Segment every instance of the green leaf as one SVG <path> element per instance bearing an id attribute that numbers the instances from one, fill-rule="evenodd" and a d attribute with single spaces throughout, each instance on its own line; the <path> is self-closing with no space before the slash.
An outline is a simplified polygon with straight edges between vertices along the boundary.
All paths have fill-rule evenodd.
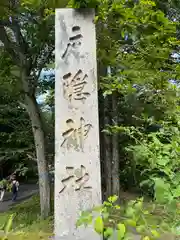
<path id="1" fill-rule="evenodd" d="M 146 0 L 141 0 L 140 3 L 146 5 L 152 6 L 156 6 L 156 3 L 154 1 Z"/>
<path id="2" fill-rule="evenodd" d="M 132 218 L 134 215 L 135 211 L 132 207 L 128 207 L 126 210 L 126 216 Z"/>
<path id="3" fill-rule="evenodd" d="M 115 205 L 114 208 L 118 210 L 122 208 L 118 205 Z"/>
<path id="4" fill-rule="evenodd" d="M 158 178 L 153 178 L 155 184 L 154 185 L 155 194 L 155 198 L 158 203 L 162 203 L 162 204 L 170 202 L 172 200 L 172 196 L 170 188 L 170 184 L 164 179 Z"/>
<path id="5" fill-rule="evenodd" d="M 141 239 L 143 240 L 151 240 L 149 236 L 146 236 Z"/>
<path id="6" fill-rule="evenodd" d="M 105 97 L 109 95 L 112 95 L 112 92 L 114 91 L 110 90 L 106 90 L 103 94 L 104 98 Z"/>
<path id="7" fill-rule="evenodd" d="M 160 166 L 165 166 L 169 163 L 170 159 L 169 157 L 165 156 L 159 156 L 157 159 L 157 164 L 162 165 Z"/>
<path id="8" fill-rule="evenodd" d="M 136 209 L 140 210 L 143 206 L 143 202 L 140 200 L 138 200 L 137 203 L 136 202 L 134 206 L 135 208 Z"/>
<path id="9" fill-rule="evenodd" d="M 99 16 L 95 16 L 94 19 L 94 23 L 96 24 L 98 22 L 99 18 Z"/>
<path id="10" fill-rule="evenodd" d="M 173 190 L 173 193 L 174 197 L 178 198 L 179 196 L 180 198 L 180 186 L 177 187 L 177 188 Z"/>
<path id="11" fill-rule="evenodd" d="M 89 211 L 86 211 L 82 212 L 80 217 L 77 221 L 76 223 L 76 227 L 83 225 L 88 226 L 90 224 L 92 224 L 93 218 L 92 213 L 89 212 Z"/>
<path id="12" fill-rule="evenodd" d="M 125 33 L 123 29 L 121 31 L 121 36 L 124 40 L 125 37 Z"/>
<path id="13" fill-rule="evenodd" d="M 41 3 L 41 0 L 36 0 L 38 1 L 34 0 L 24 0 L 21 2 L 22 6 L 28 5 L 26 6 L 33 7 L 39 7 Z"/>
<path id="14" fill-rule="evenodd" d="M 110 213 L 106 212 L 104 213 L 103 214 L 103 219 L 105 220 L 109 218 L 109 214 Z"/>
<path id="15" fill-rule="evenodd" d="M 103 206 L 103 212 L 107 210 L 106 206 L 107 207 L 111 207 L 112 205 L 112 203 L 105 201 L 103 204 L 104 208 Z"/>
<path id="16" fill-rule="evenodd" d="M 102 210 L 102 206 L 95 206 L 92 210 L 96 212 L 101 212 Z"/>
<path id="17" fill-rule="evenodd" d="M 8 220 L 6 226 L 5 224 L 5 229 L 4 229 L 6 237 L 10 231 L 11 230 L 13 221 L 15 214 L 11 214 Z"/>
<path id="18" fill-rule="evenodd" d="M 114 203 L 117 201 L 118 197 L 119 196 L 113 195 L 115 196 L 110 196 L 108 199 L 109 202 Z"/>
<path id="19" fill-rule="evenodd" d="M 102 217 L 98 216 L 95 220 L 94 227 L 95 231 L 99 234 L 103 234 L 104 229 L 104 225 Z"/>
<path id="20" fill-rule="evenodd" d="M 151 184 L 151 180 L 149 179 L 145 179 L 147 180 L 142 180 L 144 181 L 140 182 L 140 187 L 144 187 L 143 186 Z"/>
<path id="21" fill-rule="evenodd" d="M 76 223 L 76 227 L 78 227 L 84 224 L 83 218 L 82 220 L 81 218 L 77 220 Z"/>
<path id="22" fill-rule="evenodd" d="M 113 232 L 113 228 L 108 227 L 104 232 L 104 237 L 106 238 L 110 238 L 108 237 L 112 236 Z"/>
<path id="23" fill-rule="evenodd" d="M 126 225 L 134 227 L 136 226 L 136 221 L 129 219 L 128 218 L 125 222 Z"/>
<path id="24" fill-rule="evenodd" d="M 118 228 L 117 233 L 117 239 L 120 240 L 124 238 L 126 232 L 126 228 L 124 224 L 120 223 L 118 224 L 117 225 L 117 230 Z"/>
<path id="25" fill-rule="evenodd" d="M 160 234 L 155 230 L 151 230 L 152 235 L 157 238 L 161 237 L 160 236 Z"/>
<path id="26" fill-rule="evenodd" d="M 141 225 L 136 227 L 136 231 L 141 234 L 145 232 L 145 230 L 146 230 L 144 225 Z"/>

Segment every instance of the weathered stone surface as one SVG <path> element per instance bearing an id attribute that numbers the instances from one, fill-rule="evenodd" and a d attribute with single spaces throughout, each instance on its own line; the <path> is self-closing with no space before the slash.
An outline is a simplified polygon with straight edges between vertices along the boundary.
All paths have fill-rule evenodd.
<path id="1" fill-rule="evenodd" d="M 55 180 L 55 229 L 56 239 L 70 240 L 74 239 L 81 240 L 98 240 L 101 238 L 90 228 L 80 228 L 76 229 L 75 224 L 79 214 L 83 210 L 89 209 L 95 205 L 101 204 L 101 187 L 100 170 L 99 147 L 99 134 L 98 111 L 96 55 L 96 46 L 95 27 L 93 22 L 94 14 L 92 9 L 83 14 L 72 9 L 57 9 L 56 12 L 56 73 L 55 96 L 56 118 L 55 126 L 56 130 Z"/>

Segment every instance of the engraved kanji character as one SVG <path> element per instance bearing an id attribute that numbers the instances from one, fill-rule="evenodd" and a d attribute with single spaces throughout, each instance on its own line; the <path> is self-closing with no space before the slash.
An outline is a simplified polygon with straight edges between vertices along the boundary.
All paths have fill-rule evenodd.
<path id="1" fill-rule="evenodd" d="M 68 176 L 63 179 L 62 180 L 63 187 L 60 191 L 59 193 L 62 193 L 66 188 L 71 187 L 76 191 L 80 191 L 82 189 L 91 189 L 92 187 L 85 184 L 89 181 L 89 174 L 86 169 L 82 164 L 80 167 L 80 169 L 74 169 L 74 167 L 66 167 L 66 172 Z"/>
<path id="2" fill-rule="evenodd" d="M 88 76 L 87 74 L 83 74 L 82 70 L 78 70 L 78 71 L 73 77 L 71 73 L 65 74 L 63 77 L 63 92 L 64 96 L 67 100 L 71 102 L 73 99 L 76 100 L 80 100 L 84 103 L 87 98 L 90 94 L 90 93 L 84 90 L 85 86 L 87 83 L 86 78 L 87 80 Z"/>
<path id="3" fill-rule="evenodd" d="M 72 119 L 68 119 L 66 122 L 67 126 L 70 127 L 66 131 L 62 133 L 62 135 L 64 138 L 63 143 L 62 141 L 61 147 L 66 146 L 68 150 L 70 147 L 74 147 L 77 150 L 81 149 L 83 152 L 84 145 L 84 141 L 88 135 L 89 131 L 92 126 L 91 124 L 85 124 L 85 121 L 81 116 L 80 121 L 80 127 L 76 127 L 74 122 Z"/>
<path id="4" fill-rule="evenodd" d="M 63 54 L 62 55 L 62 59 L 65 58 L 65 57 L 71 49 L 75 49 L 79 46 L 81 45 L 81 40 L 83 36 L 82 36 L 80 32 L 81 30 L 82 29 L 78 26 L 74 26 L 73 25 L 72 30 L 73 35 L 70 37 L 69 38 L 69 43 L 68 41 L 67 46 Z"/>

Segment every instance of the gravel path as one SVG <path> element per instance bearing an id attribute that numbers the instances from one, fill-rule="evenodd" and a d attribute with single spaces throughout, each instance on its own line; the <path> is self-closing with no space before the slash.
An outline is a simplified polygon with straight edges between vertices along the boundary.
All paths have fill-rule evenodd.
<path id="1" fill-rule="evenodd" d="M 30 198 L 31 197 L 39 191 L 38 186 L 39 185 L 33 184 L 24 184 L 20 186 L 19 189 L 18 195 L 16 203 L 11 202 L 12 194 L 11 192 L 6 192 L 4 197 L 4 201 L 2 202 L 0 202 L 0 213 L 8 211 L 14 204 L 17 204 L 25 200 Z"/>

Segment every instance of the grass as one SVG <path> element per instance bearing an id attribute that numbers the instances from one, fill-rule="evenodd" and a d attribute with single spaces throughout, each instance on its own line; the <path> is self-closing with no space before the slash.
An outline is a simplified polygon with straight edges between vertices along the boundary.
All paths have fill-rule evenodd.
<path id="1" fill-rule="evenodd" d="M 11 214 L 14 214 L 14 218 L 12 224 L 12 230 L 13 236 L 15 236 L 15 234 L 18 240 L 19 238 L 20 240 L 22 235 L 24 237 L 21 239 L 46 239 L 41 237 L 46 235 L 51 236 L 53 232 L 53 216 L 51 216 L 47 219 L 45 220 L 41 220 L 40 217 L 39 212 L 40 214 L 39 196 L 37 195 L 35 196 L 34 196 L 30 199 L 13 207 L 8 211 L 5 213 L 0 213 L 0 231 L 4 230 L 4 227 L 8 220 Z M 8 236 L 8 240 L 12 237 L 11 234 Z M 17 236 L 17 232 L 21 234 Z M 12 238 L 13 239 L 17 239 L 14 237 Z"/>
<path id="2" fill-rule="evenodd" d="M 0 213 L 0 231 L 4 230 L 4 227 L 8 220 L 11 214 L 15 214 L 14 221 L 13 219 L 12 226 L 12 230 L 11 234 L 9 234 L 7 239 L 10 240 L 18 240 L 25 239 L 29 240 L 32 239 L 36 240 L 43 239 L 48 239 L 48 237 L 53 235 L 53 216 L 51 216 L 47 219 L 45 220 L 41 220 L 40 217 L 40 204 L 39 197 L 40 196 L 36 195 L 35 196 L 28 200 L 24 202 L 12 207 L 8 212 L 4 213 Z M 159 225 L 161 221 L 167 222 L 165 221 L 170 220 L 169 225 L 171 221 L 171 225 L 175 219 L 172 219 L 169 215 L 168 217 L 163 213 L 162 208 L 156 208 L 156 211 L 151 215 L 148 216 L 150 217 L 148 220 L 149 223 L 155 225 Z M 119 222 L 119 215 L 116 211 L 115 217 Z M 147 206 L 152 204 L 151 203 L 146 204 L 145 208 L 150 208 Z M 53 198 L 52 201 L 53 203 Z M 1 240 L 1 235 L 0 238 Z"/>

